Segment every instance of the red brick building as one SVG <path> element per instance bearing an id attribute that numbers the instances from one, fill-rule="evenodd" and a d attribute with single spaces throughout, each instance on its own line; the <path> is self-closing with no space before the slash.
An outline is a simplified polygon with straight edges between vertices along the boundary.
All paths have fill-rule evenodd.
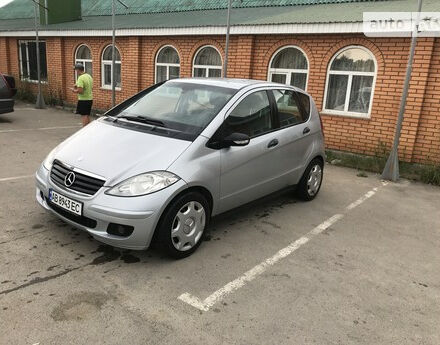
<path id="1" fill-rule="evenodd" d="M 233 5 L 228 77 L 270 80 L 291 84 L 305 89 L 313 96 L 322 115 L 328 148 L 372 155 L 392 143 L 409 52 L 410 38 L 369 38 L 362 33 L 362 15 L 364 11 L 415 11 L 416 3 L 410 0 L 376 1 L 336 0 L 277 0 L 268 8 L 264 0 L 244 0 Z M 220 76 L 225 56 L 225 8 L 227 1 L 193 1 L 190 6 L 184 0 L 142 1 L 134 0 L 135 6 L 126 10 L 120 10 L 116 17 L 117 29 L 116 98 L 118 102 L 160 80 L 176 77 L 207 76 Z M 94 108 L 107 109 L 111 103 L 111 35 L 109 11 L 112 2 L 108 0 L 83 0 L 82 20 L 41 26 L 43 76 L 46 81 L 45 88 L 67 103 L 75 103 L 75 95 L 69 91 L 75 79 L 72 67 L 76 61 L 84 64 L 94 78 Z M 440 162 L 440 38 L 426 37 L 418 40 L 402 133 L 400 151 L 402 159 L 413 162 Z M 0 10 L 0 70 L 35 86 L 35 49 L 32 10 L 24 6 L 24 0 L 16 0 Z M 440 11 L 440 5 L 437 1 L 429 1 L 423 11 Z"/>

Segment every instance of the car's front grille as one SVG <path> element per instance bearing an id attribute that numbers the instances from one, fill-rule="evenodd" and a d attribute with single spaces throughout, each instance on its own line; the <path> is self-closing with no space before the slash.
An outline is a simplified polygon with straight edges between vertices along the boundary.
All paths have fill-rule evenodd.
<path id="1" fill-rule="evenodd" d="M 62 188 L 68 189 L 83 193 L 89 195 L 93 195 L 103 186 L 105 182 L 104 180 L 95 178 L 73 170 L 56 160 L 54 160 L 50 175 L 52 181 Z M 70 173 L 74 173 L 74 182 L 69 186 L 65 184 L 65 177 Z"/>
<path id="2" fill-rule="evenodd" d="M 46 202 L 50 208 L 60 215 L 74 222 L 86 227 L 91 228 L 95 228 L 97 224 L 97 221 L 93 219 L 84 216 L 80 216 L 73 214 L 54 204 L 46 197 L 45 198 Z"/>

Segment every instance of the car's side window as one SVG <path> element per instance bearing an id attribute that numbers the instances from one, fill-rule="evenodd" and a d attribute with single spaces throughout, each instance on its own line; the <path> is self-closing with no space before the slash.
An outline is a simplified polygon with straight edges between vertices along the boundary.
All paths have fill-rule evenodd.
<path id="1" fill-rule="evenodd" d="M 247 135 L 252 138 L 271 131 L 273 127 L 270 102 L 266 91 L 259 91 L 249 95 L 238 104 L 225 120 L 224 127 L 225 134 L 228 135 L 234 133 L 242 133 Z"/>
<path id="2" fill-rule="evenodd" d="M 298 97 L 300 102 L 301 102 L 305 115 L 305 121 L 308 120 L 308 119 L 310 115 L 310 98 L 308 95 L 301 92 L 297 92 Z"/>
<path id="3" fill-rule="evenodd" d="M 303 112 L 298 103 L 297 98 L 294 91 L 290 90 L 273 90 L 273 93 L 277 107 L 278 111 L 278 115 L 281 128 L 301 123 L 307 120 L 307 116 L 305 116 Z"/>

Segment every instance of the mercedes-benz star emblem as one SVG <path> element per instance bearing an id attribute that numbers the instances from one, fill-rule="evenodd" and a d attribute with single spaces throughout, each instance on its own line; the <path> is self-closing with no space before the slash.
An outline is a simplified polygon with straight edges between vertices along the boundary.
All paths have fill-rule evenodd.
<path id="1" fill-rule="evenodd" d="M 65 176 L 64 183 L 66 187 L 70 187 L 75 181 L 76 176 L 75 175 L 73 172 L 70 172 Z"/>

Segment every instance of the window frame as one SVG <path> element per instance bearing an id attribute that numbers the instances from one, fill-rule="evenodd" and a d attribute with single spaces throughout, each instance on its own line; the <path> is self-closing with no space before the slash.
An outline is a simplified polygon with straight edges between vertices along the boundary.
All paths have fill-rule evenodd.
<path id="1" fill-rule="evenodd" d="M 289 88 L 285 88 L 280 87 L 276 88 L 273 88 L 269 90 L 271 95 L 275 113 L 277 127 L 281 130 L 284 129 L 303 124 L 307 123 L 310 120 L 311 116 L 311 112 L 307 113 L 304 108 L 303 104 L 298 95 L 301 92 Z M 306 119 L 300 122 L 288 125 L 288 126 L 281 127 L 280 123 L 280 119 L 278 109 L 277 103 L 275 97 L 273 93 L 274 90 L 285 90 L 293 92 L 294 98 L 297 103 L 299 110 L 302 114 L 307 114 L 307 115 Z M 307 93 L 303 92 L 302 92 L 305 96 L 309 97 L 309 101 L 310 101 L 310 97 Z"/>
<path id="2" fill-rule="evenodd" d="M 80 43 L 82 44 L 78 45 L 75 51 L 74 59 L 75 61 L 75 65 L 78 63 L 84 64 L 83 65 L 85 69 L 86 63 L 87 62 L 89 62 L 91 64 L 92 68 L 92 73 L 93 71 L 93 58 L 92 51 L 88 45 L 84 43 Z M 92 57 L 92 59 L 78 59 L 77 56 L 79 49 L 83 46 L 84 46 L 88 48 Z M 77 81 L 78 75 L 76 70 L 75 69 L 74 77 L 75 81 Z"/>
<path id="3" fill-rule="evenodd" d="M 378 71 L 377 61 L 375 55 L 366 47 L 358 45 L 350 45 L 338 50 L 333 56 L 328 65 L 326 79 L 322 109 L 323 114 L 337 115 L 342 116 L 358 118 L 369 119 L 371 118 L 371 114 Z M 331 71 L 331 67 L 336 57 L 345 51 L 352 49 L 361 49 L 370 55 L 373 60 L 375 69 L 374 72 L 344 71 Z M 348 110 L 350 99 L 353 76 L 373 76 L 373 80 L 368 112 L 364 113 L 349 111 Z M 344 111 L 326 108 L 328 90 L 330 78 L 330 75 L 344 75 L 348 76 L 347 87 L 345 98 Z"/>
<path id="4" fill-rule="evenodd" d="M 264 87 L 260 88 L 251 90 L 243 95 L 230 106 L 227 110 L 223 118 L 223 121 L 212 137 L 208 144 L 214 142 L 219 139 L 219 135 L 222 139 L 224 136 L 224 132 L 226 124 L 225 125 L 227 119 L 230 115 L 240 104 L 243 101 L 249 96 L 257 92 L 266 92 L 269 101 L 270 109 L 270 113 L 272 129 L 270 131 L 256 135 L 257 136 L 250 137 L 250 140 L 265 135 L 272 133 L 280 129 L 278 121 L 278 117 L 276 111 L 276 106 L 273 101 L 273 95 L 270 91 L 271 89 Z"/>
<path id="5" fill-rule="evenodd" d="M 194 55 L 192 63 L 192 77 L 195 77 L 195 73 L 194 73 L 196 68 L 203 69 L 205 70 L 205 76 L 200 78 L 211 78 L 213 77 L 209 77 L 209 70 L 213 69 L 218 70 L 220 70 L 220 74 L 222 77 L 223 73 L 223 59 L 222 55 L 218 49 L 215 46 L 211 45 L 204 45 L 199 48 Z M 209 47 L 213 48 L 216 50 L 220 57 L 221 63 L 221 65 L 196 65 L 195 62 L 196 59 L 201 50 Z"/>
<path id="6" fill-rule="evenodd" d="M 28 43 L 31 42 L 37 43 L 35 39 L 26 39 L 22 40 L 17 40 L 18 46 L 19 68 L 19 70 L 20 80 L 23 81 L 31 83 L 38 83 L 38 79 L 34 80 L 35 79 L 30 79 L 30 69 L 29 54 L 29 50 Z M 23 60 L 21 46 L 22 43 L 25 43 L 26 49 L 26 60 L 27 70 L 29 77 L 27 77 L 27 78 L 23 76 L 23 67 L 22 65 L 24 61 Z M 47 84 L 48 82 L 47 56 L 47 44 L 46 40 L 39 40 L 39 43 L 44 43 L 46 46 L 46 79 L 41 78 L 41 83 Z M 41 64 L 41 59 L 40 62 Z"/>
<path id="7" fill-rule="evenodd" d="M 166 77 L 167 79 L 164 81 L 171 80 L 169 79 L 170 73 L 170 67 L 178 67 L 179 69 L 179 76 L 180 78 L 181 63 L 180 65 L 181 59 L 181 58 L 178 50 L 172 45 L 168 44 L 163 46 L 157 51 L 155 59 L 155 83 L 158 83 L 157 77 L 158 78 L 157 68 L 158 66 L 162 66 L 166 67 L 166 72 L 167 70 Z M 170 48 L 174 49 L 177 54 L 179 59 L 179 63 L 178 64 L 174 63 L 164 63 L 158 62 L 158 58 L 163 49 L 165 49 L 166 48 Z"/>
<path id="8" fill-rule="evenodd" d="M 106 50 L 110 47 L 112 47 L 112 44 L 108 44 L 110 45 L 105 46 L 103 50 L 102 49 L 101 60 L 101 88 L 103 89 L 110 90 L 112 89 L 113 81 L 112 60 L 104 60 L 104 54 Z M 118 52 L 120 57 L 120 60 L 115 59 L 115 67 L 118 63 L 121 67 L 121 77 L 120 86 L 115 86 L 115 90 L 120 91 L 122 87 L 122 57 L 119 49 L 116 45 L 115 48 Z M 111 83 L 109 84 L 105 84 L 105 68 L 106 64 L 110 66 L 111 76 Z"/>
<path id="9" fill-rule="evenodd" d="M 277 51 L 273 53 L 271 58 L 269 62 L 268 71 L 268 81 L 272 83 L 272 74 L 284 74 L 286 77 L 286 81 L 285 85 L 296 87 L 290 84 L 291 80 L 291 73 L 299 73 L 306 74 L 306 83 L 304 91 L 306 91 L 308 87 L 309 78 L 310 70 L 310 64 L 309 59 L 305 51 L 299 47 L 294 45 L 290 45 L 286 46 L 280 47 Z M 289 48 L 293 48 L 299 50 L 303 54 L 306 59 L 307 63 L 307 69 L 293 69 L 273 68 L 271 67 L 274 59 L 277 55 L 279 53 L 283 50 Z"/>

